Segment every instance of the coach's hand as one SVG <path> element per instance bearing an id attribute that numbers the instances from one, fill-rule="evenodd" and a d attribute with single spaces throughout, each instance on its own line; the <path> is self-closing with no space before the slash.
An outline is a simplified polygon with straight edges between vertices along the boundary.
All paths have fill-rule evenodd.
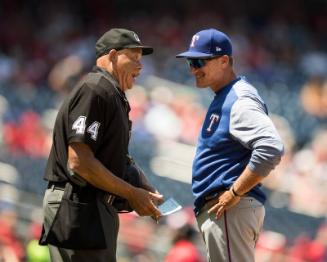
<path id="1" fill-rule="evenodd" d="M 218 197 L 212 200 L 207 203 L 208 206 L 211 207 L 208 211 L 209 214 L 216 213 L 216 218 L 218 219 L 221 217 L 225 210 L 227 210 L 231 208 L 237 204 L 240 201 L 241 197 L 237 196 L 233 196 L 231 192 L 230 191 L 226 191 Z"/>
<path id="2" fill-rule="evenodd" d="M 150 216 L 156 218 L 158 221 L 159 217 L 160 219 L 161 213 L 154 203 L 162 202 L 164 197 L 160 194 L 150 192 L 143 189 L 134 187 L 130 195 L 127 199 L 130 205 L 135 211 L 138 215 L 143 216 Z"/>

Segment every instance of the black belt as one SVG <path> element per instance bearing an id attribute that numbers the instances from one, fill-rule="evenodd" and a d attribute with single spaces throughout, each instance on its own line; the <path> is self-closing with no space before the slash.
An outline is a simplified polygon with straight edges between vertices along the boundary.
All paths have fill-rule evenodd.
<path id="1" fill-rule="evenodd" d="M 204 204 L 213 199 L 216 198 L 225 192 L 227 190 L 218 190 L 220 191 L 213 192 L 209 194 L 204 197 Z"/>
<path id="2" fill-rule="evenodd" d="M 212 192 L 207 195 L 203 197 L 203 202 L 201 206 L 198 210 L 197 215 L 203 211 L 206 207 L 206 204 L 210 201 L 218 197 L 225 192 L 227 191 L 225 190 L 221 190 L 213 192 Z"/>
<path id="3" fill-rule="evenodd" d="M 66 185 L 67 182 L 65 181 L 58 182 L 50 181 L 48 183 L 47 189 L 53 188 L 56 189 L 64 189 Z"/>

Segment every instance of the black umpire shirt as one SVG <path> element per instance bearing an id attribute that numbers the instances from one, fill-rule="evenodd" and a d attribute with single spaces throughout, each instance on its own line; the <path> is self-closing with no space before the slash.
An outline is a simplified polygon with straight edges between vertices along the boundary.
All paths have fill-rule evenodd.
<path id="1" fill-rule="evenodd" d="M 88 145 L 93 152 L 95 157 L 108 169 L 118 177 L 122 177 L 125 171 L 126 161 L 130 132 L 130 122 L 128 116 L 130 110 L 129 105 L 124 93 L 118 88 L 118 84 L 111 74 L 105 70 L 95 66 L 92 71 L 85 76 L 77 85 L 63 103 L 57 116 L 54 128 L 53 139 L 53 143 L 49 157 L 44 177 L 47 181 L 59 182 L 69 180 L 69 174 L 67 169 L 68 153 L 68 145 L 73 142 L 80 142 Z"/>

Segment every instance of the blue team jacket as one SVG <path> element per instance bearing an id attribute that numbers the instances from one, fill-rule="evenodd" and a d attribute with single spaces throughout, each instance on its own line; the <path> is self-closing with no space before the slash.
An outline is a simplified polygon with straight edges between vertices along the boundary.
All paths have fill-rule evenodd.
<path id="1" fill-rule="evenodd" d="M 192 170 L 192 189 L 195 199 L 195 211 L 197 214 L 204 204 L 204 197 L 223 190 L 227 190 L 240 175 L 247 166 L 257 174 L 265 176 L 278 164 L 283 153 L 283 145 L 279 136 L 272 122 L 269 117 L 266 105 L 258 94 L 257 90 L 242 77 L 238 77 L 226 86 L 218 91 L 209 107 L 198 141 L 196 153 L 193 163 Z M 248 194 L 264 204 L 266 198 L 259 185 L 256 185 Z"/>

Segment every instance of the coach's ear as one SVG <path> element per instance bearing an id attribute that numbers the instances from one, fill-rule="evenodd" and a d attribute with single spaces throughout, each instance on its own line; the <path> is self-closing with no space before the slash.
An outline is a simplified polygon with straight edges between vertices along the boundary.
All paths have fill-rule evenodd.
<path id="1" fill-rule="evenodd" d="M 218 59 L 223 67 L 226 68 L 230 66 L 231 65 L 232 65 L 231 57 L 227 55 L 222 55 L 224 56 L 218 57 Z"/>

